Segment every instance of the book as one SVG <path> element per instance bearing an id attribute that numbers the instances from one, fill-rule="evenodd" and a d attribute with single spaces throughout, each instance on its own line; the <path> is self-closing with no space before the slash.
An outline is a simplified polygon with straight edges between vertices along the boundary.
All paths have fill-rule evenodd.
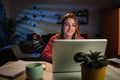
<path id="1" fill-rule="evenodd" d="M 111 58 L 109 59 L 109 63 L 108 67 L 116 72 L 120 74 L 120 59 L 116 58 Z"/>
<path id="2" fill-rule="evenodd" d="M 111 59 L 107 59 L 111 62 L 112 62 L 120 64 L 120 59 L 118 58 L 109 58 Z"/>
<path id="3" fill-rule="evenodd" d="M 25 69 L 25 66 L 30 63 L 30 62 L 20 60 L 10 63 L 4 65 L 0 67 L 0 76 L 8 78 L 14 78 L 18 76 L 23 73 L 24 73 Z"/>

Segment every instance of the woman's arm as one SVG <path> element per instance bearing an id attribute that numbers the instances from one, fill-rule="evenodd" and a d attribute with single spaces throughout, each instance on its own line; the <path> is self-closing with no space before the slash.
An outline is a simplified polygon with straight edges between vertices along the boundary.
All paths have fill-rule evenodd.
<path id="1" fill-rule="evenodd" d="M 40 56 L 40 60 L 45 61 L 52 63 L 52 44 L 55 39 L 58 39 L 58 36 L 57 35 L 53 35 L 48 42 L 45 48 Z"/>

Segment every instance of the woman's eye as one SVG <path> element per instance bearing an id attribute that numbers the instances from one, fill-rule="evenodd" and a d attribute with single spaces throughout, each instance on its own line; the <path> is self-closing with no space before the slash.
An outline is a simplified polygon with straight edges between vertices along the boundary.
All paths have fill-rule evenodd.
<path id="1" fill-rule="evenodd" d="M 72 25 L 74 27 L 77 25 L 74 25 L 76 24 Z"/>
<path id="2" fill-rule="evenodd" d="M 64 26 L 69 26 L 69 24 L 65 23 Z"/>
<path id="3" fill-rule="evenodd" d="M 64 26 L 68 26 L 75 27 L 76 25 L 75 24 L 71 24 L 65 23 Z"/>

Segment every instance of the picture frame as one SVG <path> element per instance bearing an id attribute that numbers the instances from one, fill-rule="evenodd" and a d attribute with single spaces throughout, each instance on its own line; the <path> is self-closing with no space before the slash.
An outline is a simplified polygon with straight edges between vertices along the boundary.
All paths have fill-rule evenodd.
<path id="1" fill-rule="evenodd" d="M 88 9 L 84 9 L 82 10 L 78 10 L 76 14 L 76 15 L 78 18 L 79 24 L 88 24 Z"/>

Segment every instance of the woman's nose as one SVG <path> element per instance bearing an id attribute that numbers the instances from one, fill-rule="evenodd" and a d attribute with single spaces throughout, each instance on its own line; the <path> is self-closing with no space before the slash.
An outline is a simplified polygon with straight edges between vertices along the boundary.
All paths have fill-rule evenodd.
<path id="1" fill-rule="evenodd" d="M 69 25 L 69 29 L 73 28 L 72 27 L 72 25 Z"/>

